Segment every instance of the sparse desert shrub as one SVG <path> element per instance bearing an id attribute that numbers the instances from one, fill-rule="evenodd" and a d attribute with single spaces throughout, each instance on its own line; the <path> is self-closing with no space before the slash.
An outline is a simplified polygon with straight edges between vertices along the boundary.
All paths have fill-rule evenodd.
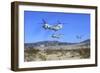
<path id="1" fill-rule="evenodd" d="M 52 54 L 53 54 L 54 50 L 47 50 L 45 51 L 47 55 Z"/>
<path id="2" fill-rule="evenodd" d="M 44 61 L 46 60 L 46 56 L 41 54 L 37 55 L 40 56 L 38 57 Z"/>
<path id="3" fill-rule="evenodd" d="M 90 50 L 91 49 L 88 48 L 80 50 L 81 59 L 82 58 L 89 58 L 90 56 Z"/>
<path id="4" fill-rule="evenodd" d="M 35 54 L 39 52 L 39 50 L 34 48 L 26 50 L 23 52 L 27 52 L 29 54 Z"/>

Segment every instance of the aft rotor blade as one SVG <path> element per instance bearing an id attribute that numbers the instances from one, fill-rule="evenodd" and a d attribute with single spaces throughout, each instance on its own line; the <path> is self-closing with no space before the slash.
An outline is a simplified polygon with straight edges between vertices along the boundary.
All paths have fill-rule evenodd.
<path id="1" fill-rule="evenodd" d="M 47 23 L 43 18 L 42 20 L 45 25 Z"/>

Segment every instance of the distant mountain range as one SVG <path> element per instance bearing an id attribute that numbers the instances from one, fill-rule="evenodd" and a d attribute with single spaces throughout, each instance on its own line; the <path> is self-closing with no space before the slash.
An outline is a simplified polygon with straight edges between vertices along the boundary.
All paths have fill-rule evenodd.
<path id="1" fill-rule="evenodd" d="M 88 40 L 85 40 L 79 43 L 90 43 L 90 39 L 86 39 Z"/>
<path id="2" fill-rule="evenodd" d="M 34 43 L 26 43 L 24 44 L 25 48 L 34 47 L 43 45 L 46 46 L 55 46 L 59 45 L 57 46 L 64 45 L 76 45 L 74 44 L 81 45 L 90 45 L 90 39 L 88 39 L 81 42 L 77 43 L 62 42 L 58 41 L 42 41 Z"/>

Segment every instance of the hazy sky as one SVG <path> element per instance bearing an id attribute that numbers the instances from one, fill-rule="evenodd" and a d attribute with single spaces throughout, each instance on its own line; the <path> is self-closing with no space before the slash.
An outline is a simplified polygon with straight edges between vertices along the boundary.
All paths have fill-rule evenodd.
<path id="1" fill-rule="evenodd" d="M 38 12 L 34 11 L 24 11 L 24 35 L 25 35 L 24 38 L 25 43 L 29 43 L 43 41 L 49 41 L 47 40 L 53 41 L 53 40 L 65 42 L 77 42 L 91 38 L 90 37 L 90 14 L 84 14 L 80 13 L 82 14 L 76 13 L 69 13 L 53 12 L 40 12 L 36 11 Z M 64 26 L 63 27 L 62 29 L 57 31 L 56 33 L 59 33 L 64 35 L 59 39 L 55 39 L 50 36 L 55 32 L 51 30 L 45 30 L 42 26 L 44 25 L 40 23 L 43 23 L 42 19 L 45 19 L 46 20 L 48 24 L 52 25 L 57 24 L 57 22 L 58 20 L 63 23 L 66 23 L 62 25 Z M 80 39 L 76 38 L 76 36 L 82 36 L 82 38 Z"/>

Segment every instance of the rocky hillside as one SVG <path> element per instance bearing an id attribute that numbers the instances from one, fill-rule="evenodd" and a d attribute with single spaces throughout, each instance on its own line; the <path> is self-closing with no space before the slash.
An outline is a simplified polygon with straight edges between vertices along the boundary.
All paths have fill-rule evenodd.
<path id="1" fill-rule="evenodd" d="M 41 49 L 39 50 L 43 49 L 41 50 L 46 49 L 79 49 L 80 47 L 85 48 L 89 48 L 90 44 L 90 40 L 88 39 L 86 40 L 85 40 L 79 43 L 70 43 L 66 42 L 52 41 L 44 41 L 33 43 L 25 43 L 25 49 L 31 49 L 35 48 L 36 49 Z"/>

